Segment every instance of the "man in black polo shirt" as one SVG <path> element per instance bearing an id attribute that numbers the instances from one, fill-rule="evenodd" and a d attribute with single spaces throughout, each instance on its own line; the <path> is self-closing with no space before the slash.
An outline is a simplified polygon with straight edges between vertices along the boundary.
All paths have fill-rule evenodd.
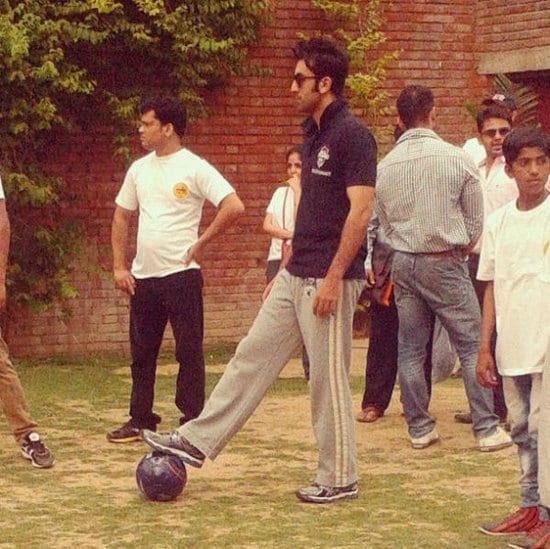
<path id="1" fill-rule="evenodd" d="M 200 467 L 207 456 L 213 460 L 255 410 L 267 390 L 303 340 L 310 359 L 310 385 L 313 430 L 319 446 L 318 472 L 314 483 L 295 492 L 300 501 L 323 503 L 358 497 L 352 400 L 348 382 L 354 307 L 364 282 L 363 259 L 360 249 L 372 208 L 376 170 L 376 144 L 370 132 L 349 111 L 341 96 L 348 71 L 348 57 L 331 39 L 315 38 L 306 42 L 300 41 L 293 51 L 297 60 L 291 90 L 297 99 L 299 112 L 309 116 L 304 123 L 305 137 L 302 160 L 302 194 L 298 209 L 290 260 L 273 280 L 264 303 L 249 333 L 241 342 L 200 416 L 167 436 L 144 430 L 144 441 L 155 449 L 176 455 L 192 466 Z"/>

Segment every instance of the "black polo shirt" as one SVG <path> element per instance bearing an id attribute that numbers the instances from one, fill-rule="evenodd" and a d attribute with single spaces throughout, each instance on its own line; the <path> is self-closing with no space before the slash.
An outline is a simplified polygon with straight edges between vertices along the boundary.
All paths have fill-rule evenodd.
<path id="1" fill-rule="evenodd" d="M 349 110 L 344 100 L 339 99 L 328 105 L 321 117 L 319 129 L 313 119 L 307 119 L 303 124 L 305 135 L 302 156 L 301 184 L 302 188 L 292 243 L 293 253 L 286 269 L 294 276 L 321 278 L 325 276 L 337 250 L 344 224 L 350 210 L 350 203 L 346 193 L 347 187 L 356 185 L 375 186 L 377 145 L 370 131 Z M 364 279 L 364 250 L 360 249 L 345 274 L 345 278 Z"/>

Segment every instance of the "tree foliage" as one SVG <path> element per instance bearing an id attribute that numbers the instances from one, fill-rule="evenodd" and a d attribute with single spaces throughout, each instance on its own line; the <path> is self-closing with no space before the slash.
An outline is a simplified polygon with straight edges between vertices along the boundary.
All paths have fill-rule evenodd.
<path id="1" fill-rule="evenodd" d="M 506 74 L 495 74 L 492 78 L 492 93 L 500 93 L 513 98 L 517 108 L 517 116 L 514 121 L 514 125 L 540 125 L 538 118 L 538 95 L 528 86 L 513 82 Z M 463 106 L 471 117 L 476 117 L 481 107 L 480 102 L 467 102 Z"/>
<path id="2" fill-rule="evenodd" d="M 225 85 L 229 78 L 246 70 L 247 46 L 257 39 L 259 27 L 266 15 L 268 0 L 65 0 L 61 3 L 42 0 L 0 0 L 0 161 L 12 224 L 13 236 L 9 276 L 11 301 L 43 308 L 57 298 L 73 297 L 74 290 L 69 282 L 69 266 L 78 249 L 79 233 L 77 226 L 63 214 L 68 198 L 62 180 L 43 173 L 41 153 L 62 133 L 101 122 L 115 128 L 117 152 L 126 152 L 125 140 L 120 138 L 134 119 L 136 104 L 143 95 L 173 94 L 181 98 L 195 117 L 204 111 L 203 92 Z"/>
<path id="3" fill-rule="evenodd" d="M 375 135 L 379 138 L 384 138 L 388 132 L 388 128 L 379 127 L 381 118 L 388 115 L 390 111 L 386 106 L 389 96 L 382 88 L 388 63 L 397 58 L 397 52 L 379 53 L 378 48 L 387 40 L 381 28 L 383 22 L 380 12 L 380 0 L 351 0 L 347 1 L 327 0 L 311 0 L 313 6 L 322 10 L 333 27 L 332 32 L 345 44 L 350 60 L 350 74 L 347 80 L 347 85 L 350 91 L 350 104 L 361 112 L 372 124 Z"/>

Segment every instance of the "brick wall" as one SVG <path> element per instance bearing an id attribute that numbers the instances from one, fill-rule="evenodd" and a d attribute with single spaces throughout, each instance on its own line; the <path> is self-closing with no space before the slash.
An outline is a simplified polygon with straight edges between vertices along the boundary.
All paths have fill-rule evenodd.
<path id="1" fill-rule="evenodd" d="M 269 78 L 250 77 L 237 80 L 224 92 L 206 97 L 211 116 L 189 127 L 186 145 L 212 162 L 234 185 L 246 205 L 246 213 L 241 222 L 211 244 L 203 264 L 205 307 L 206 343 L 236 342 L 245 334 L 257 311 L 264 282 L 264 271 L 269 239 L 261 230 L 265 208 L 274 189 L 285 176 L 285 151 L 290 145 L 300 142 L 300 116 L 295 113 L 294 101 L 289 92 L 294 62 L 288 53 L 299 32 L 310 34 L 326 27 L 320 13 L 312 9 L 309 0 L 280 0 L 274 3 L 271 25 L 263 30 L 261 43 L 251 49 L 250 58 L 272 70 Z M 26 314 L 10 322 L 7 334 L 13 355 L 80 354 L 102 352 L 127 352 L 127 299 L 112 288 L 109 237 L 113 203 L 125 170 L 112 157 L 107 136 L 95 130 L 76 136 L 70 143 L 56 144 L 48 153 L 52 168 L 65 176 L 69 185 L 81 195 L 79 213 L 86 231 L 85 257 L 74 273 L 79 296 L 73 303 L 73 316 L 63 323 L 57 310 L 37 315 Z M 473 32 L 475 11 L 470 0 L 394 0 L 382 3 L 386 20 L 387 51 L 400 50 L 400 57 L 388 70 L 387 88 L 393 99 L 405 83 L 422 83 L 434 89 L 439 109 L 439 132 L 454 143 L 460 143 L 475 130 L 461 105 L 467 100 L 480 98 L 486 81 L 476 75 Z M 204 216 L 205 224 L 212 218 L 213 209 L 207 206 Z M 482 6 L 496 3 L 479 1 Z"/>
<path id="2" fill-rule="evenodd" d="M 477 15 L 474 28 L 476 41 L 475 46 L 478 53 L 500 52 L 506 52 L 519 49 L 550 46 L 550 34 L 548 30 L 550 26 L 550 3 L 546 0 L 517 0 L 513 2 L 503 2 L 499 0 L 477 0 Z"/>

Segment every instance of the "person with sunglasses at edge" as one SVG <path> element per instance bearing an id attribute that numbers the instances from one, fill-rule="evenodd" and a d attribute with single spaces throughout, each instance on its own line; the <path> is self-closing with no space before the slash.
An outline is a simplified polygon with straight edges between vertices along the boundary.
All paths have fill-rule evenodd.
<path id="1" fill-rule="evenodd" d="M 290 91 L 294 95 L 298 112 L 307 116 L 303 124 L 305 136 L 302 155 L 302 193 L 298 208 L 290 258 L 264 292 L 265 300 L 248 334 L 240 343 L 200 416 L 167 436 L 144 430 L 143 440 L 156 450 L 178 456 L 189 465 L 201 467 L 206 457 L 214 459 L 246 422 L 303 340 L 310 360 L 311 419 L 319 451 L 317 471 L 314 481 L 296 491 L 297 498 L 304 502 L 320 504 L 355 498 L 358 494 L 357 459 L 355 443 L 353 408 L 348 376 L 351 358 L 352 324 L 356 303 L 364 284 L 364 254 L 361 247 L 373 206 L 377 147 L 371 132 L 351 113 L 342 95 L 349 68 L 349 57 L 331 38 L 319 37 L 297 43 L 293 51 L 297 62 Z M 287 461 L 292 447 L 280 458 Z"/>
<path id="2" fill-rule="evenodd" d="M 266 284 L 270 283 L 279 271 L 284 256 L 290 251 L 294 228 L 296 214 L 301 194 L 300 180 L 301 172 L 301 145 L 290 147 L 286 154 L 287 170 L 287 182 L 275 189 L 267 208 L 263 224 L 263 230 L 271 236 L 266 272 Z M 309 359 L 304 347 L 302 345 L 302 365 L 305 379 L 309 381 Z"/>
<path id="3" fill-rule="evenodd" d="M 512 118 L 510 110 L 503 105 L 496 103 L 492 103 L 478 113 L 476 120 L 479 134 L 479 141 L 483 146 L 486 154 L 484 159 L 477 163 L 483 196 L 484 220 L 497 209 L 518 197 L 518 189 L 514 179 L 508 176 L 505 170 L 505 161 L 502 149 L 504 139 L 512 129 Z M 486 283 L 476 278 L 481 248 L 481 238 L 475 245 L 468 259 L 468 268 L 480 306 L 482 306 Z M 507 410 L 504 397 L 502 378 L 497 374 L 497 384 L 493 389 L 494 411 L 503 425 L 507 426 Z M 455 421 L 468 424 L 472 423 L 471 413 L 467 412 L 455 413 Z M 492 340 L 492 348 L 494 353 L 496 342 L 496 332 Z"/>
<path id="4" fill-rule="evenodd" d="M 519 112 L 514 98 L 510 95 L 506 95 L 500 92 L 494 94 L 490 97 L 483 100 L 480 106 L 480 110 L 482 110 L 492 106 L 500 106 L 508 110 L 513 126 L 517 125 Z M 482 143 L 479 134 L 467 140 L 462 147 L 474 161 L 477 166 L 486 157 L 486 149 Z"/>

